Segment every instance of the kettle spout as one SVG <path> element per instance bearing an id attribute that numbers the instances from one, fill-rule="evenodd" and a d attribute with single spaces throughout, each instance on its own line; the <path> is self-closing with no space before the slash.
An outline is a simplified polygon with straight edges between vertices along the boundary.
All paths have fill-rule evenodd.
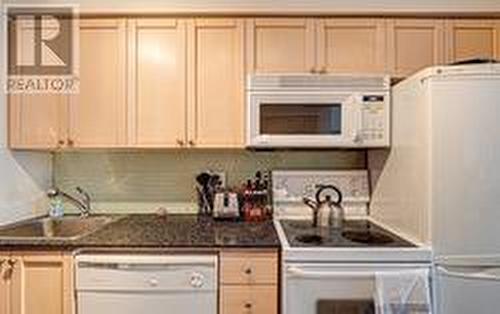
<path id="1" fill-rule="evenodd" d="M 312 209 L 312 220 L 313 220 L 312 224 L 314 228 L 316 228 L 318 224 L 318 215 L 320 204 L 312 199 L 310 198 L 304 197 L 303 200 L 304 204 L 308 206 Z"/>

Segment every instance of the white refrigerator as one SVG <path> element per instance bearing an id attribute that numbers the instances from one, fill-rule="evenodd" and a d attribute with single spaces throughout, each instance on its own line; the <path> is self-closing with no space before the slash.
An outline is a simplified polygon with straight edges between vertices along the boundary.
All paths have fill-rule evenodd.
<path id="1" fill-rule="evenodd" d="M 369 152 L 369 164 L 372 174 L 372 202 L 370 210 L 373 217 L 405 235 L 426 245 L 432 246 L 434 258 L 433 287 L 435 314 L 489 314 L 500 313 L 500 64 L 433 67 L 422 71 L 393 87 L 391 149 Z"/>

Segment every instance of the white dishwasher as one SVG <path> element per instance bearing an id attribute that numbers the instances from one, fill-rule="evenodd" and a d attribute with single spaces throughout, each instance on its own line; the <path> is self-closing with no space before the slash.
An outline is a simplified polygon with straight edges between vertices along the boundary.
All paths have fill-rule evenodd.
<path id="1" fill-rule="evenodd" d="M 76 260 L 76 300 L 77 314 L 107 314 L 111 313 L 130 314 L 188 314 L 192 313 L 217 314 L 217 257 L 213 255 L 96 255 L 77 255 Z"/>

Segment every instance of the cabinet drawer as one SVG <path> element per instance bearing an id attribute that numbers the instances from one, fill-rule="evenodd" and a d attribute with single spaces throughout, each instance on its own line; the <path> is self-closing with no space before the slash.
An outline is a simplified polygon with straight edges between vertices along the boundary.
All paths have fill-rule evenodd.
<path id="1" fill-rule="evenodd" d="M 221 252 L 221 284 L 277 284 L 277 270 L 278 266 L 276 253 L 252 253 L 230 252 Z"/>
<path id="2" fill-rule="evenodd" d="M 257 285 L 251 286 L 240 286 L 237 285 L 233 286 L 222 286 L 221 291 L 221 314 L 277 314 L 277 302 L 278 298 L 277 287 L 276 285 L 265 285 L 261 286 Z"/>

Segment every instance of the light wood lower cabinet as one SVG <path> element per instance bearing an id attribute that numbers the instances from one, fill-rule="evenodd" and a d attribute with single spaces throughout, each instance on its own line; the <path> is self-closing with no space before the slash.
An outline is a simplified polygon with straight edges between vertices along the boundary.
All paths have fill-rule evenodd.
<path id="1" fill-rule="evenodd" d="M 10 297 L 10 281 L 6 272 L 6 264 L 10 256 L 0 254 L 0 314 L 6 314 L 10 313 L 9 307 L 10 303 L 9 301 Z"/>
<path id="2" fill-rule="evenodd" d="M 221 255 L 222 266 L 220 275 L 221 275 L 220 280 L 222 284 L 244 284 L 248 285 L 255 284 L 277 284 L 278 272 L 277 258 L 275 253 L 258 253 L 239 251 L 241 252 L 222 252 Z"/>
<path id="3" fill-rule="evenodd" d="M 220 293 L 221 295 L 221 299 L 220 314 L 273 314 L 277 313 L 278 305 L 278 287 L 275 285 L 264 285 L 242 286 L 235 285 L 237 286 L 222 286 Z"/>
<path id="4" fill-rule="evenodd" d="M 231 251 L 222 251 L 220 254 L 220 314 L 277 314 L 279 300 L 278 252 Z"/>
<path id="5" fill-rule="evenodd" d="M 71 257 L 55 252 L 46 253 L 32 252 L 28 253 L 20 252 L 14 252 L 7 256 L 0 257 L 0 261 L 4 260 L 1 269 L 2 276 L 0 282 L 0 299 L 5 301 L 0 304 L 0 314 L 73 314 L 73 303 L 72 292 L 73 288 L 72 279 L 72 264 Z"/>

